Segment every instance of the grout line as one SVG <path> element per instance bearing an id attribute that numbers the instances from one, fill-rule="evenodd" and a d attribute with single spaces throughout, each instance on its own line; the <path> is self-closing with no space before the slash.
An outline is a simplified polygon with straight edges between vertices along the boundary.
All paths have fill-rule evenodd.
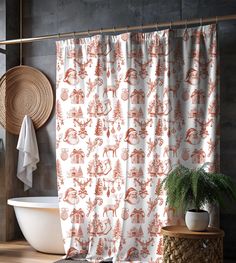
<path id="1" fill-rule="evenodd" d="M 180 18 L 182 21 L 183 17 L 183 0 L 180 0 Z"/>

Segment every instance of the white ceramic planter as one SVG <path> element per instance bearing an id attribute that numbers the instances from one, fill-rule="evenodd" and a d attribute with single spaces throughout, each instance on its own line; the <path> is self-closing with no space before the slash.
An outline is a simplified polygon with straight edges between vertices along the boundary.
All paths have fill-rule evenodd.
<path id="1" fill-rule="evenodd" d="M 190 231 L 204 231 L 207 229 L 209 222 L 209 215 L 207 211 L 202 210 L 199 212 L 197 212 L 189 210 L 188 212 L 187 210 L 185 217 L 185 221 L 186 225 Z"/>

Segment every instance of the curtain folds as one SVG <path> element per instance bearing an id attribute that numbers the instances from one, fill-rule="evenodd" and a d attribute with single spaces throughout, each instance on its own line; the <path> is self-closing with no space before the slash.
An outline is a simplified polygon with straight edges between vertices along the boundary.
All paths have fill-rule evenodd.
<path id="1" fill-rule="evenodd" d="M 160 234 L 161 227 L 170 224 L 183 224 L 182 217 L 174 215 L 174 211 L 165 206 L 166 197 L 164 191 L 157 197 L 157 190 L 162 180 L 177 163 L 190 167 L 197 167 L 208 161 L 210 170 L 216 170 L 219 162 L 219 119 L 217 61 L 217 41 L 215 24 L 194 28 L 158 31 L 149 33 L 128 33 L 115 36 L 101 35 L 88 38 L 63 40 L 57 42 L 57 63 L 56 136 L 58 189 L 63 237 L 68 258 L 80 258 L 83 253 L 89 261 L 96 263 L 113 257 L 113 262 L 162 262 L 162 238 Z"/>

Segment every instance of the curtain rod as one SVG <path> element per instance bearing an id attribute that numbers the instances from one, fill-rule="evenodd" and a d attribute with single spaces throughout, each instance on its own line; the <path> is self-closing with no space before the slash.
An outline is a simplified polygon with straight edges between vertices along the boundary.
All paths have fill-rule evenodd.
<path id="1" fill-rule="evenodd" d="M 35 37 L 7 40 L 0 40 L 0 45 L 4 45 L 24 43 L 28 43 L 38 41 L 58 38 L 59 39 L 63 38 L 88 35 L 88 36 L 97 34 L 108 33 L 120 33 L 130 31 L 142 30 L 147 29 L 151 29 L 155 28 L 158 29 L 162 27 L 183 26 L 185 26 L 195 24 L 210 23 L 231 20 L 236 20 L 236 14 L 231 14 L 233 15 L 220 16 L 205 18 L 198 18 L 186 20 L 181 20 L 168 22 L 164 22 L 152 24 L 137 26 L 117 27 L 100 29 L 75 32 L 64 33 L 54 34 Z"/>

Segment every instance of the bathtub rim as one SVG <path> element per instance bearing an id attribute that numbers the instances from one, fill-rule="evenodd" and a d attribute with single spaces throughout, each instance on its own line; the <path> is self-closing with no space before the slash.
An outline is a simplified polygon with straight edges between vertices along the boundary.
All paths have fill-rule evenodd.
<path id="1" fill-rule="evenodd" d="M 15 207 L 19 207 L 36 208 L 59 208 L 59 201 L 57 196 L 35 196 L 33 197 L 21 197 L 11 198 L 7 200 L 7 204 Z"/>

